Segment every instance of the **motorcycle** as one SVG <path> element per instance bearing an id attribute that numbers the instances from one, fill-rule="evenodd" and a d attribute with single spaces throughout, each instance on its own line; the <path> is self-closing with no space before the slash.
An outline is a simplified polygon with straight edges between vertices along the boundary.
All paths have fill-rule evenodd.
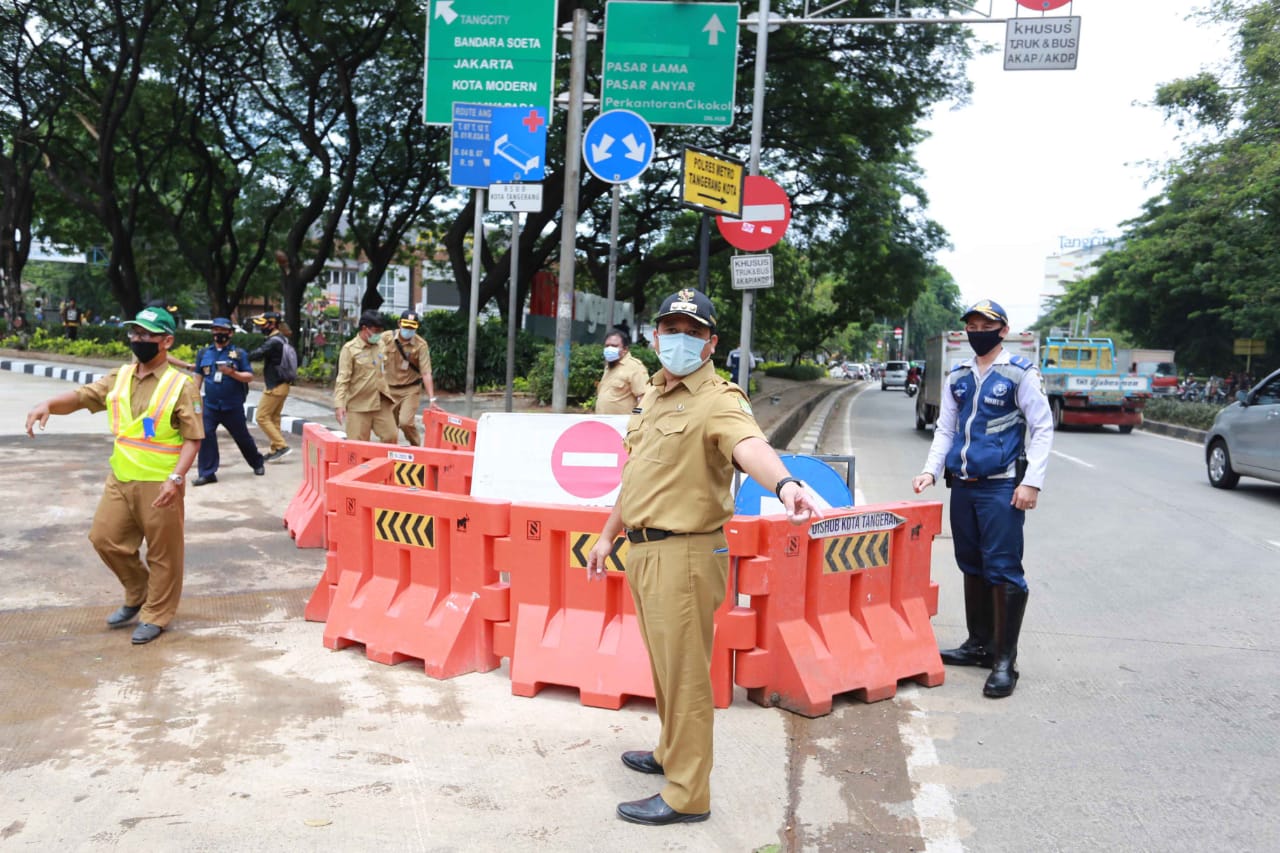
<path id="1" fill-rule="evenodd" d="M 918 391 L 918 384 L 915 382 L 908 382 L 905 387 L 905 393 L 910 398 L 915 396 Z"/>
<path id="2" fill-rule="evenodd" d="M 1201 400 L 1204 395 L 1204 386 L 1195 380 L 1191 379 L 1178 388 L 1177 400 L 1184 402 L 1197 402 Z"/>

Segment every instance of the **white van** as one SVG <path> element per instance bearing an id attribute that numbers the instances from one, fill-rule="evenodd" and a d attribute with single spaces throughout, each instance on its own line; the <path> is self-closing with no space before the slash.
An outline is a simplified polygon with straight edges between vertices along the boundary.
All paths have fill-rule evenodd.
<path id="1" fill-rule="evenodd" d="M 891 387 L 897 387 L 906 388 L 909 366 L 908 361 L 894 360 L 886 362 L 882 379 L 881 391 L 887 390 Z"/>

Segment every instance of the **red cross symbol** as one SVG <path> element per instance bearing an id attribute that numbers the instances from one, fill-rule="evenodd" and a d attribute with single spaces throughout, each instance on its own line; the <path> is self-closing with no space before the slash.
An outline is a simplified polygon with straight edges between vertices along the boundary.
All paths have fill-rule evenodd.
<path id="1" fill-rule="evenodd" d="M 536 133 L 544 121 L 538 114 L 536 110 L 531 109 L 528 115 L 520 121 L 528 128 L 530 133 Z"/>

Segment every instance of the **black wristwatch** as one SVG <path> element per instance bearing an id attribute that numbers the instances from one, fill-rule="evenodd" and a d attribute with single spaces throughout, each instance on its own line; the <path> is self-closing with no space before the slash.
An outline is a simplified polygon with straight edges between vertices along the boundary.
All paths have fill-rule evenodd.
<path id="1" fill-rule="evenodd" d="M 779 500 L 781 500 L 781 489 L 788 483 L 795 483 L 799 485 L 803 485 L 799 479 L 792 477 L 785 477 L 778 481 L 775 487 L 775 493 Z"/>

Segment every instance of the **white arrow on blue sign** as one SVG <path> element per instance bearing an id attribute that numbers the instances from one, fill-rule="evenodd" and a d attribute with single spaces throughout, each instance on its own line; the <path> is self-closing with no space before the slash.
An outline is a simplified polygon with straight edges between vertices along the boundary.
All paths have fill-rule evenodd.
<path id="1" fill-rule="evenodd" d="M 583 156 L 588 169 L 601 180 L 614 184 L 627 182 L 639 176 L 648 168 L 654 155 L 654 136 L 650 126 L 643 117 L 629 110 L 613 110 L 600 114 L 588 127 L 583 144 Z"/>

